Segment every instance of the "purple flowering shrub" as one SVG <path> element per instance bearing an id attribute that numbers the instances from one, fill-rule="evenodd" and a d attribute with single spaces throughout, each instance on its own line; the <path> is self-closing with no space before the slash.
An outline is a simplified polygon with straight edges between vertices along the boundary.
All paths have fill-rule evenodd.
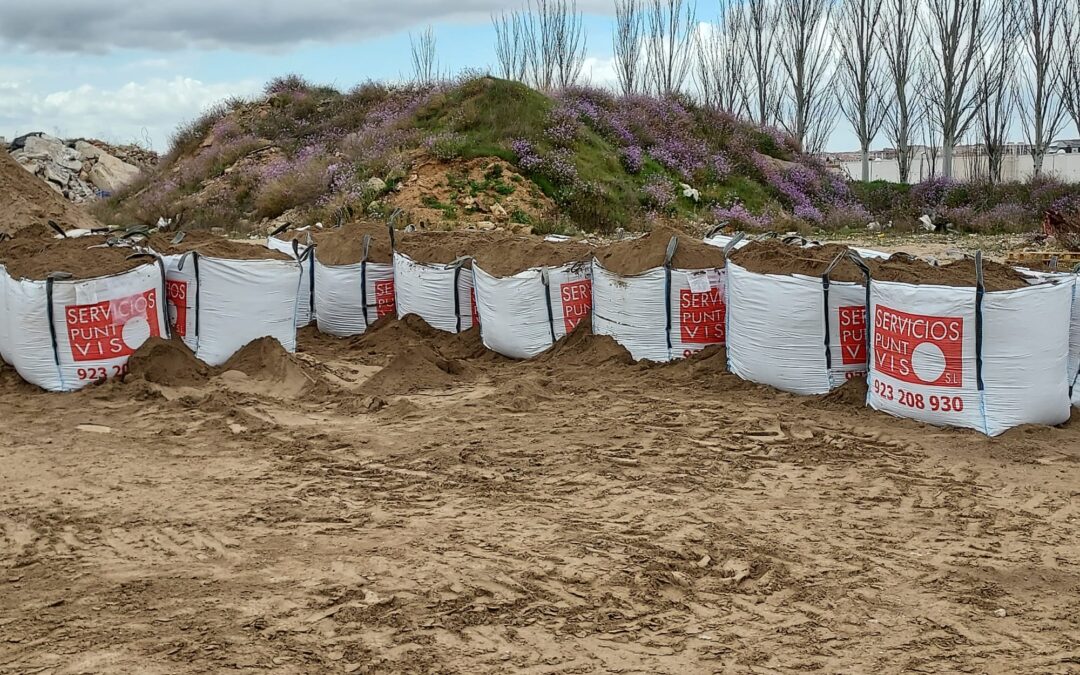
<path id="1" fill-rule="evenodd" d="M 642 188 L 642 202 L 645 207 L 652 211 L 667 212 L 672 210 L 677 200 L 676 187 L 670 179 L 654 174 L 647 178 Z"/>
<path id="2" fill-rule="evenodd" d="M 766 214 L 755 215 L 750 212 L 741 204 L 736 203 L 729 205 L 718 205 L 713 208 L 711 214 L 714 223 L 728 225 L 737 229 L 758 230 L 767 230 L 772 224 L 772 219 Z"/>

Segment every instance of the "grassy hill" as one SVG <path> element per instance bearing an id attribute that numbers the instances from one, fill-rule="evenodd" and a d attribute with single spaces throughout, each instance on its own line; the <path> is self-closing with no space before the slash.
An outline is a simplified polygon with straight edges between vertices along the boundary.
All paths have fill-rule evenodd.
<path id="1" fill-rule="evenodd" d="M 937 180 L 911 187 L 886 184 L 853 185 L 810 156 L 803 155 L 788 136 L 682 100 L 615 96 L 603 90 L 576 88 L 549 95 L 510 81 L 481 76 L 429 87 L 368 83 L 345 93 L 292 76 L 271 80 L 259 101 L 229 100 L 180 128 L 160 165 L 143 180 L 95 207 L 100 219 L 116 224 L 148 223 L 182 214 L 186 224 L 247 233 L 287 221 L 297 224 L 331 221 L 342 208 L 379 218 L 400 210 L 404 221 L 447 230 L 469 222 L 532 231 L 642 229 L 659 220 L 730 224 L 750 229 L 862 229 L 873 218 L 911 224 L 924 211 L 942 212 L 963 227 L 982 230 L 1029 229 L 1038 225 L 1038 209 L 1077 190 L 1054 183 L 989 189 Z"/>
<path id="2" fill-rule="evenodd" d="M 517 83 L 484 76 L 432 87 L 367 84 L 345 93 L 291 76 L 271 81 L 260 101 L 225 101 L 176 132 L 171 149 L 154 172 L 97 207 L 97 216 L 111 223 L 149 222 L 183 213 L 186 223 L 243 232 L 285 220 L 300 223 L 328 220 L 343 206 L 377 217 L 401 208 L 406 219 L 449 228 L 470 220 L 531 227 L 536 231 L 638 229 L 652 219 L 735 220 L 757 227 L 779 220 L 820 222 L 839 216 L 862 218 L 845 182 L 799 152 L 786 136 L 683 101 L 616 97 L 602 90 L 574 89 L 550 96 Z"/>

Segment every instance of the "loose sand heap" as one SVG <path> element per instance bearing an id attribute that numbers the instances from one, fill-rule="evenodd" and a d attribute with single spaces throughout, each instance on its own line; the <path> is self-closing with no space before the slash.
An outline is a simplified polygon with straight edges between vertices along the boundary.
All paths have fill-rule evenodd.
<path id="1" fill-rule="evenodd" d="M 845 255 L 851 250 L 841 244 L 827 244 L 819 246 L 805 247 L 785 243 L 777 239 L 754 240 L 731 254 L 731 261 L 749 271 L 760 274 L 821 276 L 837 256 L 843 256 L 830 273 L 830 280 L 839 281 L 865 283 L 865 273 Z"/>
<path id="2" fill-rule="evenodd" d="M 158 233 L 149 237 L 145 245 L 161 255 L 178 255 L 194 251 L 203 256 L 237 260 L 293 260 L 293 257 L 281 252 L 271 250 L 262 245 L 230 240 L 203 230 L 185 231 L 181 241 L 174 244 L 175 233 Z"/>
<path id="3" fill-rule="evenodd" d="M 178 339 L 171 340 L 158 337 L 150 337 L 129 358 L 127 379 L 141 379 L 151 383 L 169 386 L 196 386 L 206 382 L 212 374 L 212 369 L 197 358 L 190 348 Z"/>
<path id="4" fill-rule="evenodd" d="M 0 241 L 0 264 L 4 265 L 11 278 L 44 280 L 52 272 L 66 272 L 76 279 L 86 279 L 121 273 L 149 263 L 151 259 L 144 257 L 128 258 L 137 252 L 127 246 L 106 246 L 106 236 L 90 236 L 66 239 L 47 237 L 39 226 L 27 232 L 19 232 L 13 239 Z"/>
<path id="5" fill-rule="evenodd" d="M 531 268 L 542 267 L 557 267 L 576 262 L 587 263 L 590 259 L 594 249 L 582 241 L 553 242 L 541 239 L 522 237 L 514 237 L 502 241 L 490 242 L 474 256 L 476 264 L 487 273 L 500 277 L 510 276 Z"/>
<path id="6" fill-rule="evenodd" d="M 384 367 L 366 383 L 365 390 L 373 394 L 388 395 L 398 393 L 407 393 L 423 389 L 442 388 L 471 375 L 464 359 L 488 358 L 477 327 L 456 335 L 434 329 L 417 315 L 407 315 L 399 320 L 392 316 L 382 317 L 363 334 L 351 340 L 349 345 L 362 355 Z"/>
<path id="7" fill-rule="evenodd" d="M 606 364 L 616 364 L 629 365 L 634 363 L 633 358 L 628 350 L 614 340 L 611 336 L 593 334 L 590 315 L 580 321 L 574 330 L 556 341 L 552 347 L 538 356 L 536 360 L 543 363 L 554 363 L 558 364 L 596 367 Z"/>
<path id="8" fill-rule="evenodd" d="M 763 274 L 820 276 L 837 256 L 847 253 L 850 249 L 839 244 L 804 247 L 784 243 L 777 239 L 756 240 L 731 254 L 731 261 L 752 272 Z M 974 287 L 976 280 L 974 259 L 966 259 L 938 266 L 905 254 L 896 254 L 886 260 L 869 259 L 864 261 L 868 267 L 873 280 L 900 282 L 914 284 L 962 287 Z M 1029 286 L 1023 274 L 1008 266 L 993 261 L 983 260 L 984 285 L 988 291 L 1013 290 Z M 865 283 L 865 273 L 853 262 L 845 256 L 839 261 L 830 274 L 831 280 Z"/>
<path id="9" fill-rule="evenodd" d="M 975 262 L 972 258 L 952 262 L 939 266 L 935 266 L 923 260 L 901 254 L 897 254 L 884 261 L 876 261 L 871 265 L 872 279 L 880 281 L 889 281 L 906 283 L 963 287 L 974 287 L 976 283 L 976 273 Z M 990 291 L 1004 291 L 1024 288 L 1029 286 L 1024 275 L 1011 267 L 984 259 L 982 263 L 985 290 Z"/>
<path id="10" fill-rule="evenodd" d="M 672 267 L 680 269 L 698 269 L 721 268 L 726 263 L 722 249 L 704 243 L 700 238 L 665 226 L 654 228 L 650 233 L 638 238 L 616 242 L 596 252 L 596 258 L 606 270 L 622 275 L 635 275 L 664 265 L 667 248 L 672 237 L 677 237 L 678 243 L 672 262 Z"/>
<path id="11" fill-rule="evenodd" d="M 397 250 L 418 262 L 429 264 L 448 264 L 461 257 L 482 255 L 488 247 L 502 244 L 514 238 L 512 234 L 499 231 L 463 231 L 446 232 L 421 232 L 401 233 L 397 240 Z"/>
<path id="12" fill-rule="evenodd" d="M 34 225 L 45 225 L 51 219 L 65 229 L 92 229 L 102 227 L 101 223 L 79 207 L 71 203 L 12 159 L 4 149 L 0 149 L 0 232 L 13 234 L 24 228 Z"/>
<path id="13" fill-rule="evenodd" d="M 331 266 L 358 264 L 363 260 L 363 240 L 365 235 L 370 235 L 370 240 L 367 261 L 384 264 L 392 263 L 392 251 L 388 226 L 380 223 L 348 223 L 339 228 L 333 228 L 318 232 L 315 237 L 316 244 L 315 255 L 320 263 Z"/>

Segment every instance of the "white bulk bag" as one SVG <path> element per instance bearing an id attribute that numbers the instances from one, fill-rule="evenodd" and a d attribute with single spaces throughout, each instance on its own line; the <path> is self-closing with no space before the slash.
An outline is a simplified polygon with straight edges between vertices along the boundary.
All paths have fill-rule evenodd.
<path id="1" fill-rule="evenodd" d="M 1071 319 L 1068 376 L 1072 404 L 1080 408 L 1080 276 L 1074 272 L 1040 272 L 1018 267 L 1017 270 L 1028 276 L 1029 283 L 1035 284 L 1042 283 L 1048 280 L 1073 280 L 1077 283 L 1074 289 L 1071 311 Z"/>
<path id="2" fill-rule="evenodd" d="M 314 289 L 315 285 L 315 277 L 313 256 L 304 257 L 304 253 L 309 249 L 312 242 L 309 233 L 307 246 L 293 240 L 280 239 L 272 235 L 268 237 L 266 244 L 268 249 L 286 254 L 302 260 L 303 274 L 300 283 L 296 316 L 296 324 L 297 328 L 309 325 L 315 317 L 315 307 L 316 301 Z"/>
<path id="3" fill-rule="evenodd" d="M 593 313 L 592 325 L 594 333 L 610 336 L 629 351 L 635 360 L 646 359 L 661 362 L 687 357 L 711 344 L 725 344 L 725 270 L 720 268 L 696 270 L 674 269 L 669 266 L 654 268 L 636 275 L 623 276 L 607 270 L 594 258 L 592 263 Z M 674 239 L 668 250 L 668 261 L 674 253 Z"/>
<path id="4" fill-rule="evenodd" d="M 486 272 L 474 263 L 473 267 L 476 304 L 480 320 L 482 338 L 486 347 L 511 358 L 530 358 L 550 348 L 554 342 L 568 334 L 591 310 L 591 268 L 589 264 L 577 262 L 555 267 L 532 268 L 507 277 L 497 277 Z"/>
<path id="5" fill-rule="evenodd" d="M 981 293 L 976 289 L 873 281 L 870 294 L 871 344 L 868 403 L 877 410 L 938 425 L 972 428 L 994 437 L 1019 424 L 1060 424 L 1070 418 L 1068 370 L 1070 312 L 1076 280 L 1066 279 L 1015 290 Z"/>
<path id="6" fill-rule="evenodd" d="M 300 260 L 236 260 L 210 257 L 191 252 L 180 256 L 169 256 L 166 262 L 167 275 L 170 288 L 170 318 L 187 345 L 194 350 L 198 358 L 213 366 L 221 365 L 237 351 L 252 341 L 265 336 L 274 337 L 288 352 L 294 352 L 296 344 L 296 314 L 302 269 Z"/>
<path id="7" fill-rule="evenodd" d="M 314 263 L 315 279 L 315 307 L 317 327 L 321 332 L 343 337 L 361 334 L 373 323 L 384 316 L 395 313 L 394 265 L 368 262 L 367 257 L 371 239 L 370 235 L 364 235 L 362 260 L 358 263 L 342 265 L 325 265 L 316 259 Z"/>
<path id="8" fill-rule="evenodd" d="M 727 351 L 729 371 L 744 379 L 802 395 L 824 394 L 853 377 L 864 375 L 866 371 L 865 286 L 856 283 L 832 281 L 801 275 L 759 274 L 727 261 Z"/>
<path id="9" fill-rule="evenodd" d="M 148 337 L 168 335 L 161 299 L 164 294 L 164 268 L 156 261 L 119 274 L 89 279 L 75 280 L 56 275 L 47 280 L 5 279 L 5 288 L 7 355 L 22 378 L 49 391 L 73 391 L 99 380 L 118 376 L 126 372 L 128 358 Z"/>
<path id="10" fill-rule="evenodd" d="M 704 243 L 720 248 L 727 248 L 734 240 L 733 249 L 739 249 L 749 244 L 751 240 L 744 239 L 742 233 L 730 236 L 719 234 L 709 234 L 704 239 Z"/>
<path id="11" fill-rule="evenodd" d="M 409 314 L 417 314 L 434 328 L 452 333 L 466 331 L 479 322 L 473 292 L 473 276 L 470 269 L 463 267 L 468 259 L 462 258 L 448 264 L 426 264 L 415 261 L 405 254 L 394 251 L 394 276 L 397 316 L 401 318 Z"/>

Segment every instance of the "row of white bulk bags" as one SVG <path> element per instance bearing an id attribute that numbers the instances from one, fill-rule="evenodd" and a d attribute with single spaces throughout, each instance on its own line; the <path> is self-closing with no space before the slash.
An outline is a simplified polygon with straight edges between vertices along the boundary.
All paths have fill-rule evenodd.
<path id="1" fill-rule="evenodd" d="M 704 239 L 705 243 L 721 248 L 727 248 L 731 242 L 735 242 L 732 246 L 735 251 L 749 244 L 753 240 L 743 237 L 744 233 L 740 233 L 733 235 L 725 235 L 717 233 L 708 233 Z M 871 249 L 855 247 L 849 247 L 858 254 L 863 258 L 870 259 L 888 259 L 892 254 Z M 815 245 L 815 243 L 806 241 L 800 237 L 800 245 L 807 246 Z"/>
<path id="2" fill-rule="evenodd" d="M 357 263 L 341 265 L 327 265 L 315 259 L 314 264 L 315 313 L 318 329 L 322 332 L 341 337 L 363 334 L 368 327 L 384 316 L 396 313 L 396 298 L 394 268 L 393 264 L 377 263 L 367 261 L 371 239 L 370 235 L 364 234 L 362 261 Z"/>
<path id="3" fill-rule="evenodd" d="M 729 371 L 743 379 L 803 395 L 824 394 L 853 377 L 865 375 L 866 370 L 866 330 L 865 326 L 866 286 L 861 284 L 827 280 L 827 274 L 823 277 L 754 273 L 729 260 L 727 266 L 727 351 Z"/>
<path id="4" fill-rule="evenodd" d="M 1015 290 L 985 292 L 980 285 L 968 288 L 875 281 L 870 284 L 870 360 L 868 404 L 876 410 L 937 425 L 973 428 L 992 437 L 1021 424 L 1059 425 L 1069 419 L 1069 336 L 1075 279 L 1063 278 Z M 981 255 L 975 262 L 981 273 Z"/>
<path id="5" fill-rule="evenodd" d="M 164 268 L 157 260 L 121 273 L 89 279 L 74 279 L 58 274 L 44 280 L 12 279 L 5 271 L 0 282 L 0 314 L 4 327 L 0 334 L 0 344 L 5 358 L 24 380 L 50 391 L 74 391 L 100 380 L 125 374 L 129 356 L 151 336 L 168 336 L 168 328 L 162 302 L 165 292 Z"/>
<path id="6" fill-rule="evenodd" d="M 306 244 L 301 244 L 295 239 L 282 239 L 272 235 L 268 237 L 266 244 L 268 249 L 286 254 L 301 260 L 302 274 L 298 295 L 298 302 L 295 320 L 298 328 L 309 325 L 315 318 L 315 280 L 314 257 L 310 255 L 303 256 L 314 243 L 308 231 Z"/>
<path id="7" fill-rule="evenodd" d="M 513 358 L 530 358 L 548 349 L 558 340 L 574 329 L 589 313 L 592 302 L 590 263 L 576 262 L 554 267 L 531 268 L 508 277 L 500 277 L 487 273 L 474 262 L 473 277 L 476 304 L 484 346 L 498 353 Z"/>
<path id="8" fill-rule="evenodd" d="M 634 359 L 663 362 L 686 357 L 712 344 L 725 344 L 725 297 L 726 271 L 722 268 L 694 270 L 672 268 L 670 264 L 678 241 L 674 237 L 668 247 L 667 264 L 635 275 L 621 275 L 606 269 L 595 257 L 592 263 L 593 316 L 592 325 L 593 333 L 610 336 L 629 351 Z"/>
<path id="9" fill-rule="evenodd" d="M 213 366 L 221 365 L 243 346 L 261 337 L 272 336 L 289 352 L 295 352 L 298 300 L 302 276 L 302 260 L 237 260 L 203 256 L 194 251 L 181 255 L 164 256 L 168 287 L 170 321 L 175 331 L 195 353 L 199 359 Z"/>
<path id="10" fill-rule="evenodd" d="M 462 258 L 447 264 L 421 263 L 400 252 L 394 251 L 393 266 L 397 317 L 401 318 L 409 314 L 416 314 L 436 329 L 454 333 L 466 331 L 479 322 L 473 290 L 473 274 L 468 265 L 472 259 Z"/>

